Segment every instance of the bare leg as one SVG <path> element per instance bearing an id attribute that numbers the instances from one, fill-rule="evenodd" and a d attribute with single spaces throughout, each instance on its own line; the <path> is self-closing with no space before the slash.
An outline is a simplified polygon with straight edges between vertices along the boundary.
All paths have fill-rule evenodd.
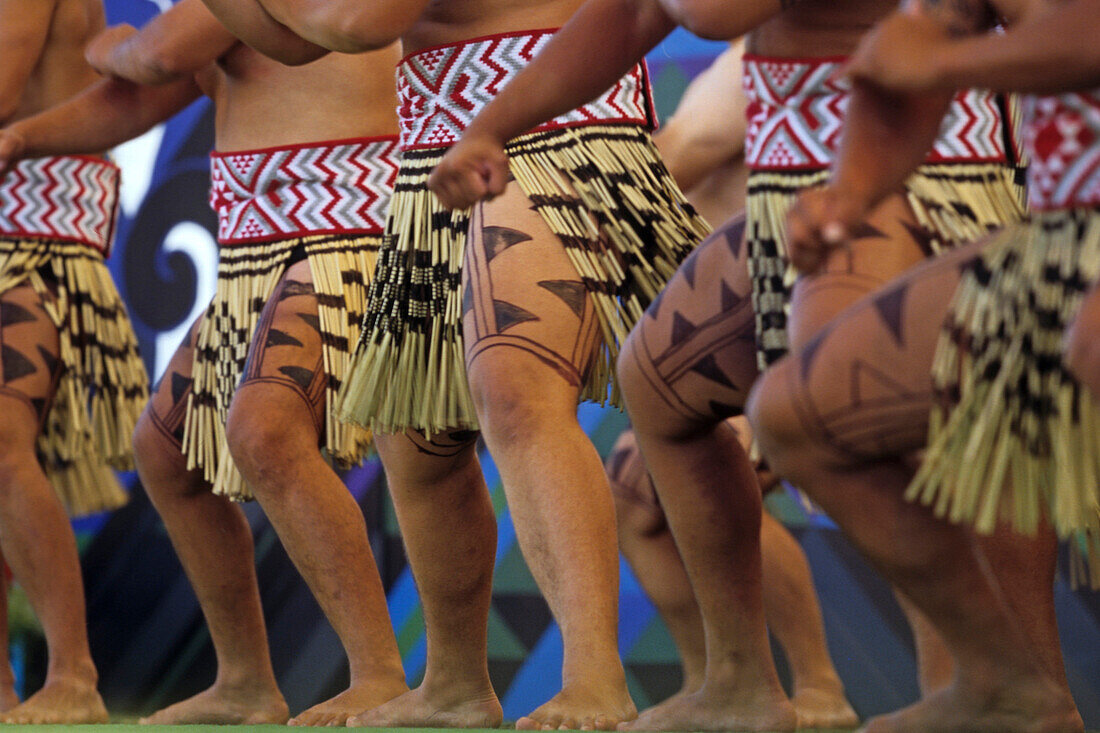
<path id="1" fill-rule="evenodd" d="M 420 435 L 375 435 L 376 446 L 382 459 L 412 571 L 420 593 L 427 633 L 427 665 L 421 686 L 351 720 L 348 725 L 375 727 L 444 727 L 481 728 L 498 727 L 502 721 L 502 711 L 488 676 L 487 631 L 496 540 L 496 524 L 492 503 L 477 460 L 474 442 L 477 434 L 458 432 L 427 439 Z"/>
<path id="2" fill-rule="evenodd" d="M 466 293 L 463 325 L 470 386 L 487 445 L 499 467 L 521 550 L 561 629 L 564 648 L 561 692 L 517 723 L 517 728 L 612 728 L 636 715 L 617 648 L 618 560 L 613 502 L 600 459 L 575 417 L 584 372 L 594 352 L 599 330 L 594 306 L 560 242 L 513 181 L 501 197 L 474 207 L 464 269 Z"/>
<path id="3" fill-rule="evenodd" d="M 617 441 L 606 464 L 606 468 L 615 502 L 619 549 L 630 564 L 635 575 L 665 623 L 679 652 L 683 673 L 683 683 L 679 695 L 695 692 L 702 686 L 706 661 L 705 638 L 702 620 L 686 571 L 656 496 L 631 430 L 625 430 Z"/>
<path id="4" fill-rule="evenodd" d="M 209 689 L 166 708 L 141 721 L 152 724 L 241 724 L 284 723 L 289 712 L 276 683 L 270 659 L 253 558 L 252 534 L 242 511 L 223 497 L 213 495 L 198 470 L 188 471 L 181 450 L 185 402 L 190 391 L 195 328 L 173 357 L 135 430 L 135 451 L 139 475 L 166 528 L 199 601 L 212 638 L 218 665 L 217 678 Z"/>
<path id="5" fill-rule="evenodd" d="M 895 596 L 909 624 L 913 635 L 916 656 L 919 688 L 923 699 L 948 687 L 953 679 L 955 670 L 951 655 L 938 631 L 919 609 L 901 593 L 895 590 Z"/>
<path id="6" fill-rule="evenodd" d="M 826 510 L 885 575 L 923 611 L 942 633 L 958 666 L 951 687 L 893 716 L 873 720 L 868 731 L 1080 731 L 1082 726 L 1067 688 L 1049 673 L 1043 654 L 1034 654 L 1031 640 L 1050 635 L 1028 633 L 968 532 L 934 518 L 926 508 L 906 502 L 901 495 L 912 473 L 906 458 L 923 446 L 931 398 L 928 376 L 936 339 L 950 294 L 975 250 L 971 247 L 920 267 L 845 313 L 799 351 L 775 366 L 758 386 L 751 411 L 759 440 L 775 470 L 803 487 Z"/>
<path id="7" fill-rule="evenodd" d="M 15 688 L 14 672 L 11 666 L 9 653 L 8 592 L 10 583 L 7 577 L 0 577 L 0 712 L 6 712 L 20 703 Z M 7 569 L 1 552 L 0 555 L 0 571 L 6 575 Z"/>
<path id="8" fill-rule="evenodd" d="M 765 511 L 762 518 L 761 549 L 763 564 L 763 599 L 767 623 L 786 653 L 793 679 L 793 692 L 791 700 L 797 714 L 799 728 L 839 728 L 854 727 L 860 721 L 845 697 L 843 684 L 832 663 L 826 643 L 824 625 L 808 562 L 799 544 L 786 528 Z"/>
<path id="9" fill-rule="evenodd" d="M 341 480 L 322 458 L 319 448 L 325 419 L 325 385 L 321 336 L 317 321 L 317 303 L 308 262 L 302 261 L 289 268 L 274 292 L 257 326 L 241 383 L 230 406 L 227 427 L 229 447 L 235 461 L 344 646 L 349 658 L 350 686 L 343 694 L 310 708 L 289 722 L 293 725 L 345 725 L 349 716 L 378 706 L 408 690 L 388 612 L 384 590 L 372 554 L 362 513 Z"/>
<path id="10" fill-rule="evenodd" d="M 669 628 L 681 656 L 684 672 L 684 684 L 677 696 L 693 693 L 701 687 L 705 671 L 705 639 L 701 617 L 689 580 L 640 455 L 632 431 L 628 430 L 619 438 L 606 465 L 615 499 L 621 550 Z M 821 615 L 806 558 L 796 540 L 782 524 L 764 512 L 761 536 L 764 606 L 767 623 L 783 647 L 791 664 L 795 692 L 793 701 L 801 728 L 854 727 L 859 720 L 844 696 L 843 686 L 828 654 Z M 737 424 L 742 446 L 749 440 L 745 425 Z"/>
<path id="11" fill-rule="evenodd" d="M 0 374 L 0 407 L 5 417 L 0 423 L 0 542 L 4 556 L 25 591 L 44 629 L 49 653 L 47 677 L 43 688 L 23 702 L 0 716 L 0 723 L 62 723 L 107 722 L 107 712 L 96 689 L 97 673 L 88 648 L 82 578 L 74 536 L 62 504 L 41 469 L 34 449 L 41 421 L 56 386 L 59 346 L 57 332 L 33 288 L 24 284 L 0 295 L 0 347 L 3 353 Z"/>
<path id="12" fill-rule="evenodd" d="M 638 440 L 695 593 L 705 627 L 707 660 L 705 682 L 697 692 L 647 710 L 629 728 L 648 730 L 792 730 L 797 718 L 779 683 L 770 654 L 763 611 L 760 546 L 761 498 L 753 466 L 726 419 L 737 412 L 756 376 L 753 313 L 740 223 L 732 222 L 717 230 L 687 261 L 631 334 L 619 364 L 619 374 Z"/>
<path id="13" fill-rule="evenodd" d="M 1073 325 L 1067 333 L 1065 353 L 1066 363 L 1075 376 L 1090 389 L 1094 397 L 1100 399 L 1100 328 L 1100 287 L 1094 287 L 1083 302 Z"/>

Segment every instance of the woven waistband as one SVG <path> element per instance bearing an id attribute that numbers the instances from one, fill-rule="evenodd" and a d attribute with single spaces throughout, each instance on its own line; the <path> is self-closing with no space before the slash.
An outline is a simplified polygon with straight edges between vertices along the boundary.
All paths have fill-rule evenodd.
<path id="1" fill-rule="evenodd" d="M 796 169 L 810 170 L 830 167 L 839 147 L 843 123 L 850 98 L 850 85 L 833 77 L 845 60 L 839 57 L 812 59 L 794 59 L 763 57 L 749 54 L 744 57 L 743 80 L 748 102 L 747 113 L 746 161 L 750 168 L 770 170 Z M 958 93 L 952 101 L 926 163 L 1007 163 L 1002 116 L 995 93 L 983 90 L 966 90 Z"/>
<path id="2" fill-rule="evenodd" d="M 397 83 L 402 149 L 439 148 L 454 144 L 479 111 L 532 59 L 552 36 L 554 30 L 539 30 L 496 35 L 453 44 L 426 48 L 409 55 L 400 63 Z M 620 123 L 641 125 L 652 128 L 655 119 L 647 70 L 644 63 L 636 66 L 596 100 L 535 128 L 531 132 L 578 125 Z"/>
<path id="3" fill-rule="evenodd" d="M 320 234 L 369 234 L 382 233 L 399 165 L 397 137 L 386 136 L 211 154 L 210 203 L 219 219 L 218 241 L 223 245 L 253 243 Z"/>
<path id="4" fill-rule="evenodd" d="M 1045 210 L 1100 206 L 1100 89 L 1054 96 L 1025 97 L 1025 143 L 1030 157 L 1028 175 L 1030 205 L 1037 210 Z"/>
<path id="5" fill-rule="evenodd" d="M 85 156 L 51 156 L 20 161 L 5 175 L 0 178 L 0 235 L 30 238 L 45 238 L 80 243 L 93 247 L 106 255 L 109 251 L 116 215 L 120 175 L 117 166 L 103 159 Z"/>

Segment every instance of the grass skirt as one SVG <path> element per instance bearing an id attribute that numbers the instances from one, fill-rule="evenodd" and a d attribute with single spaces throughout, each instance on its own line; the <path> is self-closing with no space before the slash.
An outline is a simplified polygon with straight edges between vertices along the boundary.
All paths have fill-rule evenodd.
<path id="1" fill-rule="evenodd" d="M 136 422 L 148 398 L 148 379 L 129 317 L 99 250 L 83 244 L 43 239 L 0 239 L 0 294 L 27 283 L 42 299 L 45 309 L 58 332 L 61 375 L 36 445 L 43 469 L 70 514 L 76 516 L 119 507 L 128 500 L 113 471 L 133 469 L 132 436 Z M 56 298 L 47 279 L 56 284 Z"/>
<path id="2" fill-rule="evenodd" d="M 319 308 L 323 365 L 326 376 L 326 423 L 322 446 L 339 465 L 347 466 L 360 462 L 369 450 L 370 432 L 336 419 L 335 402 L 338 391 L 345 378 L 350 358 L 350 344 L 355 342 L 366 305 L 367 276 L 373 269 L 380 238 L 376 235 L 334 236 L 330 235 L 221 247 L 216 292 L 200 326 L 195 345 L 192 392 L 188 399 L 183 447 L 189 469 L 201 468 L 205 479 L 213 483 L 213 492 L 241 502 L 255 498 L 228 454 L 225 426 L 230 403 L 244 372 L 245 364 L 260 315 L 286 271 L 294 250 L 302 246 L 308 259 Z"/>
<path id="3" fill-rule="evenodd" d="M 619 391 L 614 379 L 614 364 L 622 341 L 683 260 L 705 235 L 709 228 L 686 201 L 665 168 L 646 130 L 628 125 L 597 125 L 540 131 L 516 138 L 507 147 L 513 176 L 552 230 L 559 237 L 596 306 L 603 342 L 582 390 L 582 399 L 620 405 Z M 448 429 L 476 429 L 478 424 L 466 378 L 461 327 L 463 258 L 469 222 L 469 211 L 447 211 L 427 188 L 427 178 L 447 149 L 405 151 L 359 346 L 341 403 L 341 416 L 387 434 L 411 428 L 432 433 Z"/>
<path id="4" fill-rule="evenodd" d="M 749 270 L 753 285 L 753 302 L 756 318 L 758 365 L 763 370 L 788 352 L 787 321 L 795 275 L 787 260 L 786 217 L 798 194 L 807 189 L 826 184 L 830 176 L 830 171 L 754 171 L 749 176 L 746 202 L 747 238 L 749 249 Z M 1015 170 L 1004 164 L 924 164 L 905 182 L 905 194 L 918 222 L 929 238 L 929 256 L 981 238 L 993 230 L 1024 217 L 1025 191 L 1017 182 Z"/>
<path id="5" fill-rule="evenodd" d="M 1071 324 L 1090 285 L 1100 277 L 1100 212 L 1086 208 L 1037 214 L 1032 222 L 1007 228 L 984 249 L 979 264 L 962 279 L 938 345 L 933 377 L 942 402 L 932 415 L 928 453 L 906 496 L 934 508 L 937 514 L 955 522 L 967 522 L 983 533 L 991 532 L 999 521 L 1009 521 L 1020 532 L 1034 533 L 1041 519 L 1047 517 L 1061 538 L 1074 538 L 1076 577 L 1084 570 L 1083 555 L 1088 555 L 1092 585 L 1100 588 L 1100 414 L 1094 397 L 1063 367 L 1063 332 Z"/>

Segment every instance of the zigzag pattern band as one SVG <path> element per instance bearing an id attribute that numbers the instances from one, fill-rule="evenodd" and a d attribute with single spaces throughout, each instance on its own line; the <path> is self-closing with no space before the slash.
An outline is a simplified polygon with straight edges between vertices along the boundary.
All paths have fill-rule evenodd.
<path id="1" fill-rule="evenodd" d="M 397 83 L 402 150 L 445 147 L 454 144 L 479 111 L 520 71 L 524 68 L 553 35 L 553 30 L 538 30 L 499 35 L 421 50 L 406 57 L 400 65 Z M 654 118 L 645 65 L 636 66 L 598 99 L 535 128 L 532 132 L 593 123 L 632 123 L 652 128 Z"/>
<path id="2" fill-rule="evenodd" d="M 830 167 L 840 144 L 841 133 L 850 97 L 850 86 L 833 78 L 844 59 L 832 58 L 798 60 L 745 55 L 743 67 L 743 81 L 748 101 L 747 116 L 746 161 L 750 168 L 758 170 L 814 170 Z M 936 141 L 925 163 L 1003 163 L 1007 161 L 1001 117 L 995 93 L 981 90 L 966 90 L 958 93 L 951 103 Z"/>
<path id="3" fill-rule="evenodd" d="M 103 159 L 83 156 L 52 156 L 21 161 L 0 180 L 0 235 L 19 238 L 40 238 L 86 244 L 106 254 L 109 250 L 115 219 L 119 181 L 119 168 Z"/>
<path id="4" fill-rule="evenodd" d="M 397 137 L 383 137 L 212 154 L 210 202 L 219 219 L 218 240 L 223 245 L 254 243 L 323 234 L 381 234 L 399 166 Z"/>

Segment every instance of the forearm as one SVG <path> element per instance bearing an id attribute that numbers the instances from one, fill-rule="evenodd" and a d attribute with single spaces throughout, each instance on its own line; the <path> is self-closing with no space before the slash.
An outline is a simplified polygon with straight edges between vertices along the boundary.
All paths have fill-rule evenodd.
<path id="1" fill-rule="evenodd" d="M 276 20 L 255 0 L 202 0 L 207 7 L 229 31 L 246 44 L 262 54 L 289 65 L 299 65 L 318 59 L 329 51 L 302 38 Z"/>
<path id="2" fill-rule="evenodd" d="M 429 0 L 303 0 L 259 0 L 262 7 L 276 21 L 307 41 L 333 51 L 348 53 L 359 53 L 386 47 L 397 41 L 418 20 Z"/>
<path id="3" fill-rule="evenodd" d="M 64 103 L 13 124 L 8 129 L 24 141 L 21 157 L 28 158 L 52 155 L 96 153 L 108 149 L 139 135 L 171 117 L 200 95 L 198 87 L 190 80 L 155 87 L 138 85 L 121 79 L 105 79 Z"/>
<path id="4" fill-rule="evenodd" d="M 471 124 L 469 134 L 484 134 L 504 142 L 544 122 L 589 102 L 610 88 L 668 34 L 675 28 L 674 21 L 654 2 L 633 2 L 629 0 L 589 0 L 577 12 L 516 77 L 512 79 Z"/>
<path id="5" fill-rule="evenodd" d="M 832 186 L 866 212 L 900 186 L 924 160 L 936 139 L 945 113 L 952 97 L 952 93 L 905 94 L 885 92 L 879 88 L 857 82 L 845 117 L 844 136 L 834 167 Z"/>
<path id="6" fill-rule="evenodd" d="M 1025 19 L 1004 33 L 994 33 L 960 39 L 933 60 L 939 68 L 937 75 L 943 89 L 975 87 L 1043 94 L 1100 86 L 1100 0 L 1071 0 L 1052 8 L 1047 8 L 1034 18 Z"/>

